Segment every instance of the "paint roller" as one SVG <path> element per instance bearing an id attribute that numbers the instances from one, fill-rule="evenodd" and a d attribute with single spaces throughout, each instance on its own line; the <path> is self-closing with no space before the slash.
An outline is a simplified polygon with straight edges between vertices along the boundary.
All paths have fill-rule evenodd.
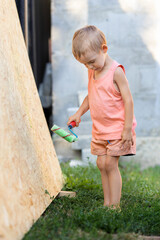
<path id="1" fill-rule="evenodd" d="M 51 127 L 51 131 L 52 131 L 63 138 L 69 142 L 74 142 L 78 140 L 78 137 L 71 129 L 75 127 L 76 126 L 76 122 L 74 121 L 73 121 L 68 125 L 68 129 L 72 134 L 69 133 L 58 126 L 57 125 L 53 125 L 52 129 Z"/>

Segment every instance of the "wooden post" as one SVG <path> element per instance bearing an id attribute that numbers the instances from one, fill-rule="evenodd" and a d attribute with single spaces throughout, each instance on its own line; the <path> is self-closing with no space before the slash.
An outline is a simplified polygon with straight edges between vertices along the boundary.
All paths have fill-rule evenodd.
<path id="1" fill-rule="evenodd" d="M 22 33 L 14 0 L 1 0 L 0 15 L 0 240 L 11 240 L 22 239 L 23 235 L 29 230 L 32 225 L 40 216 L 51 202 L 50 196 L 55 198 L 63 187 L 63 178 L 61 170 L 54 148 L 42 109 L 35 82 L 32 72 L 24 40 Z"/>

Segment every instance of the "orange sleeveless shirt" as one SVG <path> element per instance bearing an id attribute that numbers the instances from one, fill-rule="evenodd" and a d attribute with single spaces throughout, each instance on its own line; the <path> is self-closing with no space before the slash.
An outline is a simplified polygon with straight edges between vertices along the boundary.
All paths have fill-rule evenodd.
<path id="1" fill-rule="evenodd" d="M 92 126 L 92 138 L 97 139 L 108 140 L 121 139 L 121 135 L 124 127 L 125 116 L 125 112 L 123 100 L 120 92 L 116 91 L 113 81 L 114 73 L 117 67 L 121 67 L 125 73 L 124 67 L 115 61 L 113 61 L 112 65 L 108 71 L 103 76 L 96 80 L 94 78 L 94 70 L 88 69 L 88 95 L 90 112 L 93 125 Z M 133 121 L 132 130 L 133 132 L 137 124 L 134 115 Z"/>

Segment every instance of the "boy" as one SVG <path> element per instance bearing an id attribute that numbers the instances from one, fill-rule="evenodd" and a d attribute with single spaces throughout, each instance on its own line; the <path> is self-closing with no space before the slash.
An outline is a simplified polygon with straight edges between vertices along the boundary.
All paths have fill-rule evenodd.
<path id="1" fill-rule="evenodd" d="M 101 173 L 102 184 L 104 196 L 104 206 L 115 208 L 119 207 L 121 195 L 122 183 L 121 175 L 118 166 L 119 157 L 123 155 L 134 155 L 136 152 L 136 133 L 135 135 L 136 120 L 134 116 L 133 104 L 133 100 L 125 74 L 124 67 L 110 57 L 107 52 L 108 49 L 106 39 L 103 33 L 99 29 L 94 26 L 85 26 L 74 33 L 72 44 L 72 50 L 74 57 L 88 68 L 88 94 L 78 110 L 74 115 L 70 117 L 67 124 L 75 120 L 77 128 L 79 125 L 81 116 L 87 112 L 90 109 L 91 118 L 93 123 L 92 128 L 91 152 L 93 155 L 97 155 L 97 165 Z"/>

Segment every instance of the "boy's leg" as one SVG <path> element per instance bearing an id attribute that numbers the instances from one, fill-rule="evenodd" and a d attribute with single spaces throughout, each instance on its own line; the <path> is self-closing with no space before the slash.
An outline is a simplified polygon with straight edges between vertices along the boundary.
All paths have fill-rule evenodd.
<path id="1" fill-rule="evenodd" d="M 97 166 L 99 169 L 101 173 L 102 186 L 104 195 L 104 206 L 109 206 L 110 204 L 110 196 L 109 187 L 108 176 L 106 170 L 106 165 L 105 167 L 106 159 L 107 155 L 101 155 L 103 156 L 98 156 L 97 159 Z"/>
<path id="2" fill-rule="evenodd" d="M 110 195 L 110 205 L 116 205 L 120 203 L 121 194 L 122 184 L 122 180 L 118 165 L 119 157 L 115 157 L 109 156 L 107 155 L 105 159 L 105 167 L 108 178 L 109 187 Z"/>

